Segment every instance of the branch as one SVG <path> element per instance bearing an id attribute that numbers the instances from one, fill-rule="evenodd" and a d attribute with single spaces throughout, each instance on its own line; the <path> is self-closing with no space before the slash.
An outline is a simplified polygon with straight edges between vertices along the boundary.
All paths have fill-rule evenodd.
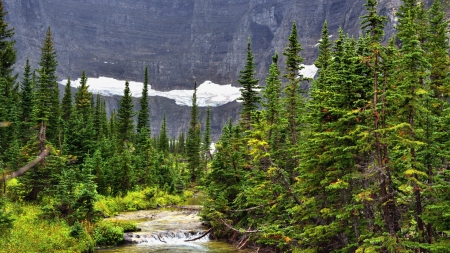
<path id="1" fill-rule="evenodd" d="M 302 203 L 292 189 L 289 183 L 284 175 L 282 170 L 278 165 L 274 163 L 270 157 L 269 155 L 269 160 L 271 164 L 277 171 L 279 175 L 282 179 L 283 182 L 285 186 L 289 192 L 293 197 L 295 201 L 298 205 L 302 205 Z M 265 148 L 263 149 L 267 152 L 268 152 Z"/>
<path id="2" fill-rule="evenodd" d="M 187 242 L 194 241 L 198 240 L 202 238 L 211 232 L 213 228 L 211 227 L 210 229 L 205 232 L 200 236 L 193 239 L 186 240 L 183 242 Z"/>
<path id="3" fill-rule="evenodd" d="M 250 233 L 257 233 L 261 231 L 262 230 L 252 230 L 242 231 L 232 227 L 232 226 L 227 223 L 222 219 L 219 220 L 228 228 L 233 231 L 234 231 L 238 233 L 245 233 L 243 234 Z"/>
<path id="4" fill-rule="evenodd" d="M 17 170 L 8 175 L 4 175 L 0 180 L 0 182 L 4 182 L 7 180 L 18 177 L 22 175 L 30 169 L 36 165 L 44 159 L 49 153 L 50 152 L 49 149 L 44 149 L 44 150 L 38 157 L 28 164 Z"/>
<path id="5" fill-rule="evenodd" d="M 257 206 L 244 209 L 234 210 L 230 210 L 227 212 L 242 212 L 249 211 L 261 208 L 262 207 L 263 207 L 273 204 L 278 203 L 276 202 L 272 202 L 274 203 L 270 203 Z"/>

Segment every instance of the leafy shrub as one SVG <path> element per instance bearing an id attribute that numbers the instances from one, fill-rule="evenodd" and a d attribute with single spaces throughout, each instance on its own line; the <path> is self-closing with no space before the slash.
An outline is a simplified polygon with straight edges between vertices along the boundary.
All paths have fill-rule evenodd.
<path id="1" fill-rule="evenodd" d="M 124 229 L 116 223 L 115 223 L 108 221 L 102 221 L 98 223 L 97 223 L 95 228 L 94 229 L 94 239 L 96 243 L 96 245 L 102 246 L 103 245 L 116 245 L 120 243 L 124 240 L 123 233 L 124 235 Z"/>

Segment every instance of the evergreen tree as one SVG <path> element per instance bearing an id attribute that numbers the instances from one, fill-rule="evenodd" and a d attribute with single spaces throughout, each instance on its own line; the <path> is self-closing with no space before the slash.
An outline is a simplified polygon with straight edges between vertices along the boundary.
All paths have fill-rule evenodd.
<path id="1" fill-rule="evenodd" d="M 128 81 L 125 84 L 124 95 L 121 100 L 120 103 L 117 116 L 117 129 L 118 139 L 120 143 L 124 143 L 132 141 L 134 133 L 134 122 L 133 118 L 134 116 L 132 99 Z"/>
<path id="2" fill-rule="evenodd" d="M 211 141 L 211 132 L 210 134 L 211 128 L 210 109 L 208 106 L 207 111 L 206 120 L 202 146 L 201 145 L 201 150 L 203 161 L 205 171 L 207 170 L 208 162 L 212 157 L 211 150 L 210 151 Z"/>
<path id="3" fill-rule="evenodd" d="M 81 78 L 80 83 L 81 86 L 77 87 L 77 92 L 75 93 L 75 97 L 74 99 L 76 112 L 80 115 L 86 120 L 89 116 L 91 113 L 93 96 L 91 92 L 88 91 L 89 86 L 87 84 L 87 78 L 84 71 L 83 70 Z"/>
<path id="4" fill-rule="evenodd" d="M 9 89 L 11 89 L 17 77 L 17 73 L 16 75 L 13 74 L 14 70 L 14 65 L 16 61 L 17 53 L 14 48 L 15 42 L 12 38 L 14 35 L 14 28 L 9 28 L 9 26 L 5 19 L 7 14 L 8 13 L 4 11 L 3 2 L 4 1 L 0 1 L 0 63 L 1 61 L 0 68 L 0 76 L 6 79 L 6 80 L 9 85 Z"/>
<path id="5" fill-rule="evenodd" d="M 50 26 L 47 30 L 46 36 L 43 45 L 41 49 L 41 58 L 39 64 L 40 67 L 38 71 L 39 75 L 39 83 L 41 91 L 40 92 L 45 94 L 46 99 L 45 104 L 51 110 L 51 114 L 48 115 L 48 121 L 46 122 L 47 128 L 46 134 L 50 142 L 54 143 L 58 143 L 59 127 L 60 113 L 59 94 L 59 90 L 56 73 L 57 62 L 53 39 L 50 28 Z"/>
<path id="6" fill-rule="evenodd" d="M 286 71 L 284 75 L 288 82 L 283 91 L 285 96 L 284 100 L 286 117 L 288 121 L 288 131 L 290 134 L 290 141 L 293 147 L 297 145 L 299 136 L 298 129 L 300 125 L 300 117 L 304 108 L 304 99 L 302 96 L 305 92 L 300 88 L 300 84 L 302 77 L 299 77 L 299 71 L 303 68 L 301 64 L 304 60 L 300 55 L 301 50 L 303 49 L 298 39 L 298 35 L 296 23 L 294 22 L 292 26 L 292 31 L 288 38 L 288 43 L 285 48 L 283 54 L 286 58 Z M 295 148 L 288 151 L 291 153 L 287 156 L 293 158 L 292 164 L 286 165 L 292 169 L 298 166 L 297 152 L 296 152 Z"/>
<path id="7" fill-rule="evenodd" d="M 278 65 L 278 54 L 276 53 L 272 58 L 272 63 L 269 69 L 268 77 L 267 75 L 266 80 L 266 85 L 263 91 L 263 100 L 262 104 L 265 110 L 265 118 L 269 125 L 270 129 L 268 135 L 268 139 L 272 149 L 278 149 L 281 136 L 280 136 L 283 126 L 281 123 L 282 107 L 281 98 L 282 100 L 281 92 L 281 88 L 280 71 Z"/>
<path id="8" fill-rule="evenodd" d="M 30 71 L 29 59 L 27 58 L 26 64 L 25 66 L 21 84 L 20 88 L 21 92 L 21 98 L 20 102 L 21 110 L 21 116 L 20 121 L 22 121 L 24 125 L 23 131 L 26 132 L 26 129 L 29 128 L 33 106 L 34 96 L 34 82 L 33 84 L 31 69 Z"/>
<path id="9" fill-rule="evenodd" d="M 149 135 L 151 135 L 149 123 L 148 92 L 148 66 L 145 67 L 144 80 L 142 94 L 142 96 L 140 100 L 140 109 L 138 115 L 137 131 L 140 132 L 140 131 L 144 131 Z"/>
<path id="10" fill-rule="evenodd" d="M 423 181 L 422 177 L 426 176 L 426 171 L 417 152 L 423 147 L 425 139 L 423 135 L 422 120 L 426 118 L 428 111 L 425 105 L 429 96 L 428 85 L 426 81 L 429 77 L 429 64 L 425 56 L 425 52 L 420 41 L 418 15 L 419 7 L 415 1 L 411 0 L 405 0 L 398 13 L 399 21 L 397 37 L 402 45 L 399 51 L 401 56 L 396 63 L 398 67 L 397 80 L 396 85 L 390 98 L 390 102 L 396 108 L 395 117 L 392 123 L 397 131 L 391 133 L 389 138 L 398 149 L 393 155 L 393 163 L 396 168 L 400 178 L 404 179 L 403 183 L 413 185 L 413 195 L 407 196 L 410 202 L 408 206 L 410 207 L 414 218 L 416 219 L 418 236 L 412 239 L 421 242 L 432 240 L 426 237 L 425 225 L 421 217 L 423 213 L 423 202 L 420 187 Z"/>
<path id="11" fill-rule="evenodd" d="M 70 117 L 72 113 L 73 104 L 72 103 L 72 97 L 70 77 L 68 77 L 67 83 L 66 83 L 64 95 L 62 99 L 61 107 L 62 113 L 62 117 L 61 115 L 62 120 L 67 121 Z"/>
<path id="12" fill-rule="evenodd" d="M 169 138 L 167 132 L 166 119 L 166 115 L 165 111 L 164 111 L 160 132 L 158 140 L 158 146 L 157 144 L 159 151 L 161 151 L 163 153 L 168 153 L 169 149 Z"/>
<path id="13" fill-rule="evenodd" d="M 382 73 L 383 64 L 386 64 L 389 60 L 383 61 L 382 53 L 385 49 L 381 44 L 384 32 L 383 30 L 386 22 L 386 17 L 378 15 L 377 8 L 377 1 L 372 0 L 368 0 L 366 5 L 367 14 L 362 17 L 362 21 L 363 29 L 367 28 L 367 32 L 370 36 L 370 47 L 369 45 L 370 54 L 367 58 L 366 65 L 370 67 L 371 73 L 370 80 L 373 86 L 373 111 L 372 109 L 374 126 L 373 131 L 376 160 L 375 160 L 376 166 L 381 169 L 379 173 L 380 181 L 381 205 L 382 215 L 385 227 L 391 236 L 395 235 L 400 228 L 395 198 L 393 191 L 393 186 L 391 172 L 389 165 L 389 158 L 387 150 L 386 137 L 385 133 L 386 129 L 386 110 L 385 105 L 386 89 L 381 87 L 382 81 L 381 77 L 387 78 L 386 73 Z"/>
<path id="14" fill-rule="evenodd" d="M 194 183 L 199 176 L 200 160 L 200 147 L 201 143 L 200 128 L 200 124 L 198 118 L 198 112 L 196 92 L 197 92 L 197 86 L 195 81 L 193 97 L 192 98 L 191 118 L 186 140 L 186 152 L 188 159 L 188 163 L 187 167 L 191 174 L 191 181 Z"/>
<path id="15" fill-rule="evenodd" d="M 18 76 L 13 74 L 15 61 L 17 56 L 16 50 L 14 48 L 15 42 L 12 38 L 14 35 L 14 29 L 7 26 L 9 26 L 5 19 L 7 14 L 4 10 L 2 1 L 0 1 L 0 76 L 0 99 L 2 104 L 0 107 L 0 122 L 7 122 L 7 124 L 13 124 L 9 127 L 5 128 L 0 128 L 0 154 L 2 154 L 13 140 L 15 135 L 16 135 L 18 119 L 14 117 L 19 113 L 14 109 L 18 109 L 18 105 L 15 97 L 17 96 L 15 89 L 15 81 Z"/>
<path id="16" fill-rule="evenodd" d="M 243 105 L 241 113 L 241 119 L 243 123 L 245 129 L 250 129 L 251 121 L 251 114 L 258 109 L 259 104 L 261 99 L 259 95 L 259 91 L 260 87 L 258 84 L 259 80 L 255 78 L 256 73 L 255 70 L 254 59 L 251 48 L 251 41 L 248 37 L 247 50 L 247 57 L 246 64 L 244 68 L 240 73 L 238 82 L 242 85 L 241 92 L 241 97 L 238 99 L 242 101 Z"/>

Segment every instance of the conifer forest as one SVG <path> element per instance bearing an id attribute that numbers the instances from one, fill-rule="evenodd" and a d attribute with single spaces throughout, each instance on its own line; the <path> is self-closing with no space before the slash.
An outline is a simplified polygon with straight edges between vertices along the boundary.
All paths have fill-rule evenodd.
<path id="1" fill-rule="evenodd" d="M 165 117 L 159 135 L 152 134 L 148 97 L 148 70 L 142 78 L 144 84 L 139 106 L 134 107 L 128 82 L 124 83 L 124 91 L 118 110 L 108 116 L 102 96 L 91 93 L 87 76 L 81 72 L 81 86 L 72 94 L 69 77 L 61 100 L 56 73 L 58 66 L 51 27 L 48 27 L 41 49 L 41 57 L 37 66 L 26 65 L 24 69 L 15 68 L 16 56 L 14 30 L 5 20 L 8 11 L 0 4 L 0 252 L 93 252 L 97 246 L 118 244 L 133 224 L 108 222 L 103 220 L 120 212 L 155 208 L 180 204 L 196 190 L 206 196 L 200 217 L 212 230 L 211 236 L 229 241 L 254 252 L 301 252 L 314 253 L 337 252 L 450 252 L 450 87 L 449 22 L 446 16 L 447 1 L 435 0 L 429 8 L 417 0 L 403 0 L 397 12 L 396 34 L 390 39 L 383 34 L 387 19 L 378 13 L 377 0 L 366 0 L 366 13 L 360 17 L 361 29 L 359 39 L 351 36 L 341 29 L 337 38 L 330 37 L 326 21 L 323 25 L 315 66 L 319 69 L 314 80 L 298 74 L 304 61 L 297 27 L 294 21 L 283 51 L 274 54 L 263 87 L 256 77 L 252 43 L 248 38 L 247 56 L 239 76 L 242 107 L 239 120 L 223 126 L 221 137 L 212 151 L 209 112 L 206 122 L 200 122 L 195 88 L 193 95 L 189 128 L 178 136 L 168 136 Z"/>

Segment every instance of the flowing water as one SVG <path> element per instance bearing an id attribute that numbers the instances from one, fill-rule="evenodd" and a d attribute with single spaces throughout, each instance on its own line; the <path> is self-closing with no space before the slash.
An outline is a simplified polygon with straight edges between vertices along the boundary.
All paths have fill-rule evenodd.
<path id="1" fill-rule="evenodd" d="M 196 238 L 204 234 L 209 229 L 203 225 L 198 215 L 198 199 L 191 199 L 186 202 L 185 208 L 180 208 L 169 210 L 150 210 L 122 213 L 111 219 L 114 220 L 133 220 L 137 222 L 141 232 L 125 233 L 124 237 L 129 243 L 118 247 L 96 250 L 96 253 L 123 253 L 128 252 L 133 253 L 166 252 L 207 252 L 211 253 L 244 252 L 236 250 L 233 246 L 226 243 L 217 241 L 210 239 L 208 235 L 200 239 L 194 241 L 186 242 L 188 240 Z"/>

